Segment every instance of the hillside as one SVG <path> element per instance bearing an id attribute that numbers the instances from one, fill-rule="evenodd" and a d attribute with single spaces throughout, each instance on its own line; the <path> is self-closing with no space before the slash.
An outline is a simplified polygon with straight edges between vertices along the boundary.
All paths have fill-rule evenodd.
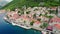
<path id="1" fill-rule="evenodd" d="M 1 9 L 9 9 L 14 10 L 14 8 L 18 8 L 16 7 L 20 8 L 24 6 L 25 5 L 27 7 L 31 6 L 30 7 L 38 6 L 48 6 L 46 7 L 55 6 L 59 6 L 60 5 L 59 1 L 51 0 L 14 0 L 8 4 Z M 41 5 L 40 1 L 41 2 L 43 2 L 43 5 Z"/>

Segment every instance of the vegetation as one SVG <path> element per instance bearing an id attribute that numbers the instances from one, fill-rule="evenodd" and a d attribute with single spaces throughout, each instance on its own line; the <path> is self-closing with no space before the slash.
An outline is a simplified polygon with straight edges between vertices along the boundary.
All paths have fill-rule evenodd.
<path id="1" fill-rule="evenodd" d="M 44 2 L 43 6 L 47 6 L 48 7 L 52 6 L 56 6 L 60 5 L 60 2 L 55 0 L 14 0 L 8 4 L 1 9 L 8 9 L 13 10 L 18 7 L 18 8 L 22 8 L 23 6 L 30 7 L 28 6 L 32 7 L 37 6 L 41 6 L 40 2 Z"/>
<path id="2" fill-rule="evenodd" d="M 29 11 L 25 13 L 29 14 L 31 12 Z"/>
<path id="3" fill-rule="evenodd" d="M 57 11 L 51 10 L 48 11 L 53 14 L 57 14 Z"/>
<path id="4" fill-rule="evenodd" d="M 39 27 L 43 28 L 46 28 L 48 25 L 48 23 L 42 23 L 44 24 Z"/>
<path id="5" fill-rule="evenodd" d="M 36 18 L 36 14 L 35 15 L 34 13 L 33 18 Z"/>
<path id="6" fill-rule="evenodd" d="M 52 18 L 54 17 L 50 15 L 51 16 L 46 16 L 46 17 L 51 19 Z"/>
<path id="7" fill-rule="evenodd" d="M 24 14 L 24 11 L 18 11 L 19 16 L 20 15 Z"/>
<path id="8" fill-rule="evenodd" d="M 38 18 L 37 20 L 40 21 L 42 19 Z"/>
<path id="9" fill-rule="evenodd" d="M 33 21 L 29 23 L 31 24 L 29 25 L 33 25 L 34 21 Z"/>
<path id="10" fill-rule="evenodd" d="M 42 14 L 38 15 L 41 16 L 42 16 Z"/>
<path id="11" fill-rule="evenodd" d="M 23 22 L 26 23 L 26 21 Z"/>

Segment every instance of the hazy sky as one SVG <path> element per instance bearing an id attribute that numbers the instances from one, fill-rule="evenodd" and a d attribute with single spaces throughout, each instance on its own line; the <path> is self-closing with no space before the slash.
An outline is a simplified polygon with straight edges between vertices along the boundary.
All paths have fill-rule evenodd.
<path id="1" fill-rule="evenodd" d="M 13 0 L 5 0 L 9 2 Z"/>
<path id="2" fill-rule="evenodd" d="M 1 1 L 5 1 L 9 2 L 13 0 L 0 0 Z"/>
<path id="3" fill-rule="evenodd" d="M 13 0 L 0 0 L 0 6 L 4 6 L 8 3 L 12 1 Z"/>

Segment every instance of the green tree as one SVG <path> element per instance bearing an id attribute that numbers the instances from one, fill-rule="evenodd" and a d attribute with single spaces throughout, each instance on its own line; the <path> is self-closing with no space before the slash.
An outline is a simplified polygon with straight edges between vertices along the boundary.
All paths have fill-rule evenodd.
<path id="1" fill-rule="evenodd" d="M 31 24 L 29 25 L 33 25 L 34 21 L 33 21 L 29 23 Z"/>

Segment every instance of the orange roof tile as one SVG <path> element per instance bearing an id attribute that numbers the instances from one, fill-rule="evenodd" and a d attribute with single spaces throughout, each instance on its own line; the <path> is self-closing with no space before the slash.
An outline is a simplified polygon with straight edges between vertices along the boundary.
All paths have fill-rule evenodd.
<path id="1" fill-rule="evenodd" d="M 55 24 L 54 26 L 59 29 L 60 29 L 60 24 Z"/>
<path id="2" fill-rule="evenodd" d="M 52 22 L 60 22 L 60 18 L 58 17 L 54 18 L 53 18 L 49 21 Z"/>

